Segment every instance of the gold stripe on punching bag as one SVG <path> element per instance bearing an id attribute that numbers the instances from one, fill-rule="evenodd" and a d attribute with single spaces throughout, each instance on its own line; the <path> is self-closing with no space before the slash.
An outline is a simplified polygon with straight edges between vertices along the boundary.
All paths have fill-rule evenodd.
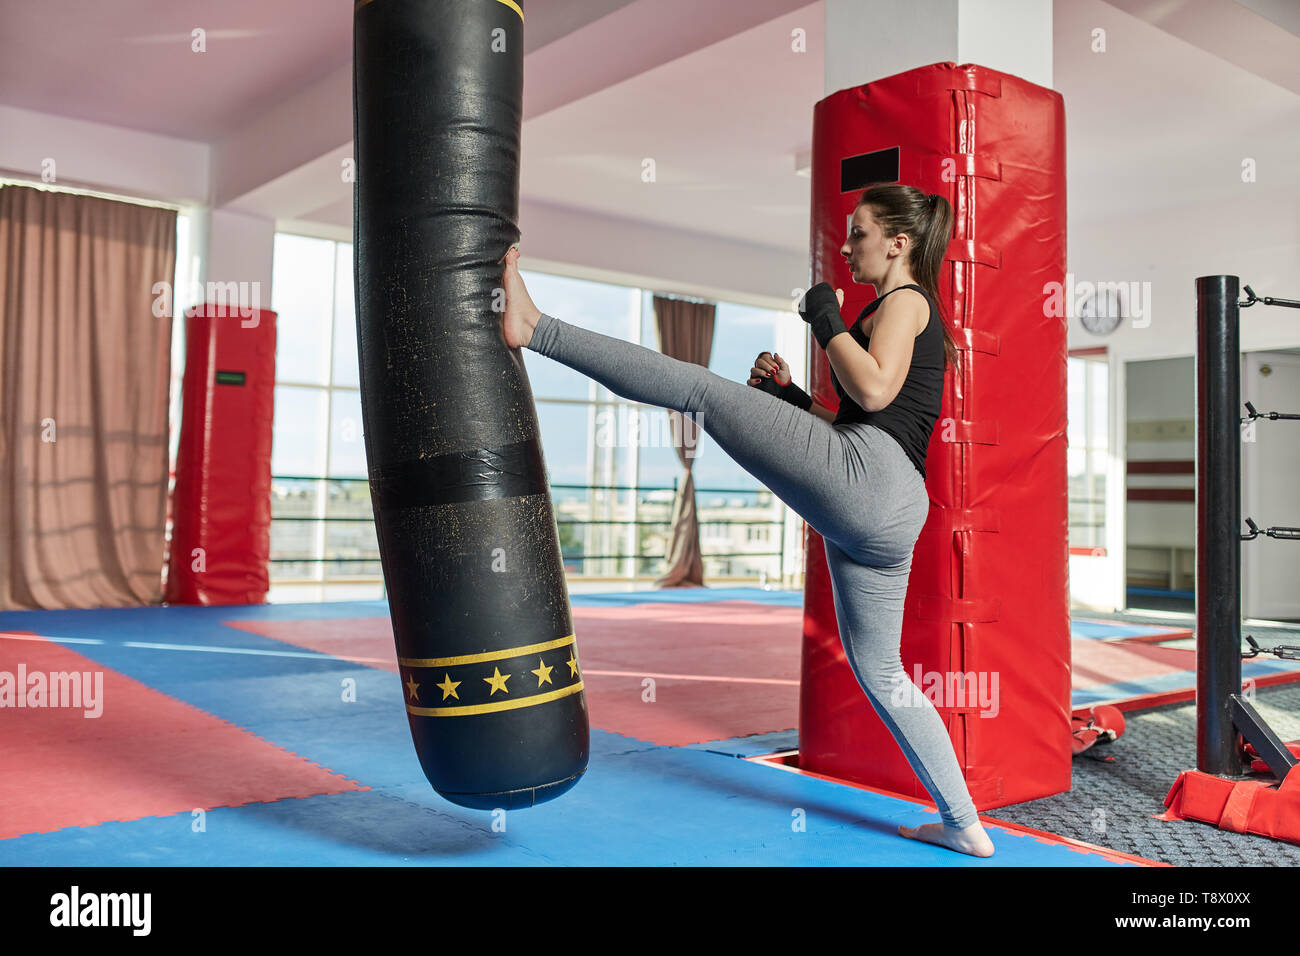
<path id="1" fill-rule="evenodd" d="M 497 0 L 517 13 L 520 18 L 521 22 L 524 22 L 524 15 L 522 10 L 518 4 L 512 0 Z M 373 0 L 356 0 L 354 7 L 354 13 L 369 3 L 373 2 Z"/>
<path id="2" fill-rule="evenodd" d="M 583 682 L 574 650 L 575 634 L 556 640 L 494 651 L 438 658 L 399 658 L 408 714 L 432 717 L 467 716 L 531 707 L 567 697 L 583 690 Z"/>
<path id="3" fill-rule="evenodd" d="M 525 808 L 556 798 L 575 785 L 589 765 L 590 730 L 557 522 L 548 482 L 535 403 L 520 353 L 505 346 L 497 302 L 501 252 L 517 241 L 523 81 L 523 10 L 529 0 L 369 0 L 355 12 L 353 46 L 355 278 L 359 379 L 368 477 L 400 675 L 398 684 L 419 763 L 432 787 L 453 804 L 483 810 Z"/>

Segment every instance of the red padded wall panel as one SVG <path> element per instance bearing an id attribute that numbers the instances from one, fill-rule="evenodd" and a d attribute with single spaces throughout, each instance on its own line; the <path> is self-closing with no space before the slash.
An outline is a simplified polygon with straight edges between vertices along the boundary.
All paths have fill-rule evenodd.
<path id="1" fill-rule="evenodd" d="M 165 599 L 167 603 L 214 605 L 264 603 L 269 586 L 268 566 L 270 527 L 271 462 L 276 336 L 276 312 L 256 309 L 243 316 L 230 307 L 207 305 L 188 315 L 181 423 L 172 506 L 173 524 Z"/>
<path id="2" fill-rule="evenodd" d="M 927 66 L 828 96 L 815 106 L 813 135 L 811 280 L 845 288 L 844 314 L 850 322 L 875 295 L 871 286 L 854 286 L 839 251 L 861 190 L 874 182 L 901 182 L 947 197 L 955 212 L 954 235 L 940 277 L 940 298 L 965 368 L 947 371 L 941 414 L 929 447 L 926 467 L 931 514 L 914 551 L 902 638 L 902 665 L 924 691 L 960 672 L 983 681 L 990 705 L 945 694 L 936 701 L 980 810 L 1069 790 L 1071 781 L 1066 444 L 1066 323 L 1047 308 L 1045 285 L 1066 280 L 1064 105 L 1057 92 L 981 66 L 944 63 Z M 821 537 L 808 528 L 799 766 L 916 797 L 927 796 L 884 724 L 878 719 L 846 662 L 837 627 Z M 816 349 L 810 389 L 825 405 L 837 407 L 825 353 Z"/>

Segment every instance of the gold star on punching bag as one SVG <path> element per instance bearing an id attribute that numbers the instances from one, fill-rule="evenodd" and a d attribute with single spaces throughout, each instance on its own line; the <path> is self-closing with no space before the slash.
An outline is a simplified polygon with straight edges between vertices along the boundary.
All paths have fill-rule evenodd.
<path id="1" fill-rule="evenodd" d="M 420 685 L 414 681 L 413 675 L 411 675 L 406 684 L 409 690 L 409 694 L 412 699 L 418 700 L 418 695 L 417 690 Z"/>
<path id="2" fill-rule="evenodd" d="M 462 682 L 458 681 L 451 681 L 449 674 L 445 674 L 445 678 L 443 683 L 435 685 L 443 691 L 443 700 L 445 700 L 450 696 L 459 699 L 456 689 Z"/>
<path id="3" fill-rule="evenodd" d="M 571 654 L 570 659 L 566 662 L 569 666 L 571 671 L 570 676 L 572 677 L 577 675 L 577 669 L 578 663 L 575 657 Z"/>
<path id="4" fill-rule="evenodd" d="M 540 668 L 530 671 L 538 676 L 538 688 L 544 683 L 553 683 L 550 674 L 553 667 L 545 665 L 544 660 L 539 658 Z"/>
<path id="5" fill-rule="evenodd" d="M 489 696 L 500 690 L 504 693 L 508 693 L 506 686 L 506 682 L 511 674 L 501 675 L 498 667 L 494 667 L 494 677 L 482 678 L 492 686 Z"/>

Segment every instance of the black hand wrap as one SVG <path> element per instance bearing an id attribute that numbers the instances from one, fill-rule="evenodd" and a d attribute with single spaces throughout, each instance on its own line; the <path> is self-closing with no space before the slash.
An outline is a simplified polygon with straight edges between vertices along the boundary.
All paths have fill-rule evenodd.
<path id="1" fill-rule="evenodd" d="M 773 377 L 763 377 L 754 387 L 773 395 L 805 411 L 811 407 L 812 401 L 811 397 L 792 381 L 784 385 L 777 383 Z"/>
<path id="2" fill-rule="evenodd" d="M 840 313 L 839 304 L 833 288 L 826 282 L 820 282 L 808 290 L 800 303 L 799 312 L 804 321 L 808 322 L 818 343 L 824 350 L 829 342 L 834 336 L 847 331 Z"/>

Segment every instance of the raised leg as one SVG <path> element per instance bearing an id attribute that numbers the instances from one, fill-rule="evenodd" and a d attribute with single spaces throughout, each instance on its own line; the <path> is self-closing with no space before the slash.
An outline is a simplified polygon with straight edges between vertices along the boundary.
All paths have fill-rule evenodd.
<path id="1" fill-rule="evenodd" d="M 724 378 L 699 365 L 674 359 L 657 351 L 572 325 L 543 313 L 528 348 L 581 372 L 623 398 L 687 413 L 732 458 L 825 537 L 851 542 L 861 535 L 861 510 L 845 504 L 846 487 L 863 478 L 859 452 L 828 422 L 749 385 Z"/>

